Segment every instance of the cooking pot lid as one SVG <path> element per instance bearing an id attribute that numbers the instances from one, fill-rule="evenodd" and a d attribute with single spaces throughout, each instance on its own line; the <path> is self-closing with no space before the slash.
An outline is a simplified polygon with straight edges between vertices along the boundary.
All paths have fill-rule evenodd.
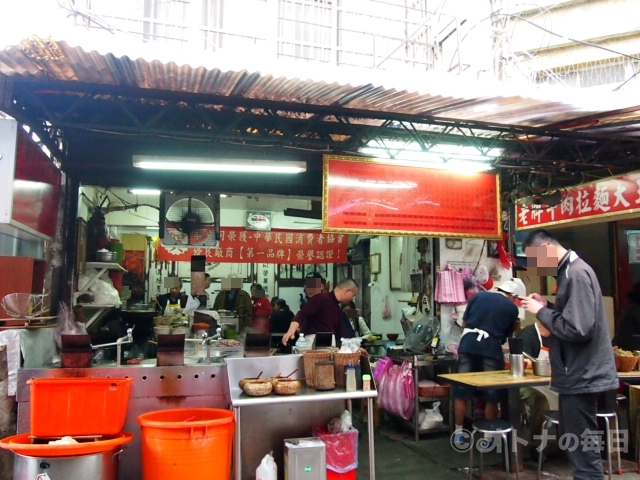
<path id="1" fill-rule="evenodd" d="M 10 450 L 17 454 L 33 457 L 63 457 L 85 455 L 100 453 L 114 450 L 118 447 L 132 441 L 134 436 L 130 433 L 122 432 L 121 433 L 111 436 L 103 440 L 91 440 L 83 442 L 71 444 L 33 444 L 34 440 L 29 433 L 25 433 L 12 436 L 0 440 L 0 448 Z"/>

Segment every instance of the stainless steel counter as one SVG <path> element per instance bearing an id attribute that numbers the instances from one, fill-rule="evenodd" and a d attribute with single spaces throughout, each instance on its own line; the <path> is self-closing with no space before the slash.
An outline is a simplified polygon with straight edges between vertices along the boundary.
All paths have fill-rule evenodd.
<path id="1" fill-rule="evenodd" d="M 26 382 L 31 378 L 97 377 L 95 378 L 116 377 L 129 377 L 133 379 L 124 430 L 134 435 L 134 440 L 127 445 L 120 457 L 119 478 L 129 480 L 142 480 L 141 461 L 141 431 L 137 419 L 140 414 L 155 410 L 178 408 L 230 408 L 230 400 L 226 364 L 213 365 L 175 366 L 155 367 L 125 366 L 106 368 L 95 367 L 84 369 L 45 368 L 39 369 L 19 369 L 17 392 L 18 410 L 17 433 L 25 433 L 30 431 L 30 412 L 31 408 L 30 389 Z"/>
<path id="2" fill-rule="evenodd" d="M 254 478 L 255 469 L 264 455 L 272 449 L 279 467 L 278 472 L 284 471 L 283 454 L 283 439 L 288 438 L 305 437 L 310 435 L 312 427 L 325 424 L 331 419 L 339 416 L 347 407 L 351 412 L 351 400 L 355 398 L 365 399 L 368 403 L 369 479 L 375 480 L 374 436 L 373 427 L 373 401 L 377 394 L 375 382 L 371 381 L 373 390 L 348 392 L 342 388 L 328 391 L 317 391 L 305 386 L 295 395 L 284 396 L 273 394 L 261 397 L 252 397 L 243 393 L 238 386 L 239 379 L 256 376 L 261 372 L 264 379 L 280 374 L 285 376 L 297 369 L 299 370 L 290 378 L 304 379 L 303 355 L 286 355 L 284 356 L 227 359 L 229 389 L 231 393 L 231 401 L 236 417 L 236 432 L 234 440 L 235 470 L 235 480 L 244 480 Z M 361 362 L 362 374 L 371 373 L 370 363 L 364 356 Z M 308 404 L 313 402 L 313 408 Z"/>

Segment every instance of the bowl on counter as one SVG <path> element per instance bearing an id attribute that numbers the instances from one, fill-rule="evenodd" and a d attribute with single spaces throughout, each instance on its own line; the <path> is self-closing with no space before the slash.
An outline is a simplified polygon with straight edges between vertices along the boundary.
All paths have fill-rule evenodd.
<path id="1" fill-rule="evenodd" d="M 398 333 L 387 333 L 386 335 L 388 339 L 392 341 L 396 341 L 398 339 L 399 335 Z"/>
<path id="2" fill-rule="evenodd" d="M 118 253 L 117 252 L 105 251 L 97 251 L 96 254 L 96 258 L 98 262 L 106 262 L 111 263 L 116 261 L 118 257 Z"/>
<path id="3" fill-rule="evenodd" d="M 264 396 L 268 395 L 272 392 L 273 388 L 271 383 L 265 380 L 250 380 L 245 383 L 243 388 L 245 393 L 250 396 Z"/>
<path id="4" fill-rule="evenodd" d="M 301 386 L 301 382 L 296 379 L 278 379 L 273 386 L 273 390 L 276 394 L 281 395 L 294 395 L 300 390 Z"/>

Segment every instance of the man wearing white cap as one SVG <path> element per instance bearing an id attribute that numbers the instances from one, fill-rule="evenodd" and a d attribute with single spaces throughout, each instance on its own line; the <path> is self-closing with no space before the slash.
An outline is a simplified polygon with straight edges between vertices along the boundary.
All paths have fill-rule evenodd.
<path id="1" fill-rule="evenodd" d="M 463 316 L 463 332 L 458 349 L 459 358 L 458 363 L 458 373 L 481 371 L 503 370 L 505 366 L 502 345 L 514 332 L 519 326 L 518 309 L 514 302 L 517 298 L 516 293 L 520 286 L 510 279 L 497 287 L 495 292 L 484 291 L 477 294 L 470 300 Z M 468 401 L 473 398 L 473 389 L 462 386 L 455 386 L 453 390 L 456 431 L 462 429 Z M 498 415 L 499 390 L 483 390 L 485 402 L 485 419 L 496 419 Z"/>

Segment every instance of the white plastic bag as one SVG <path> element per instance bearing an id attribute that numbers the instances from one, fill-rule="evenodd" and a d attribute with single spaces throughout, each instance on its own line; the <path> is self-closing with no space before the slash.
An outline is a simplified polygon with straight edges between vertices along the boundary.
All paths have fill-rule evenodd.
<path id="1" fill-rule="evenodd" d="M 443 417 L 440 412 L 439 407 L 441 402 L 435 401 L 431 409 L 427 408 L 425 414 L 424 420 L 421 422 L 420 427 L 421 430 L 425 430 L 437 428 L 442 426 L 443 421 Z"/>
<path id="2" fill-rule="evenodd" d="M 62 348 L 61 341 L 61 335 L 86 335 L 87 333 L 86 328 L 84 324 L 76 321 L 73 312 L 69 310 L 65 303 L 61 302 L 59 304 L 59 323 L 54 332 L 54 341 L 59 350 Z"/>
<path id="3" fill-rule="evenodd" d="M 189 295 L 187 299 L 187 301 L 184 311 L 183 309 L 183 314 L 188 315 L 192 315 L 195 310 L 200 307 L 200 302 L 197 297 L 195 297 L 191 295 Z"/>
<path id="4" fill-rule="evenodd" d="M 256 470 L 256 480 L 277 480 L 277 465 L 270 451 L 270 453 L 265 456 Z"/>

